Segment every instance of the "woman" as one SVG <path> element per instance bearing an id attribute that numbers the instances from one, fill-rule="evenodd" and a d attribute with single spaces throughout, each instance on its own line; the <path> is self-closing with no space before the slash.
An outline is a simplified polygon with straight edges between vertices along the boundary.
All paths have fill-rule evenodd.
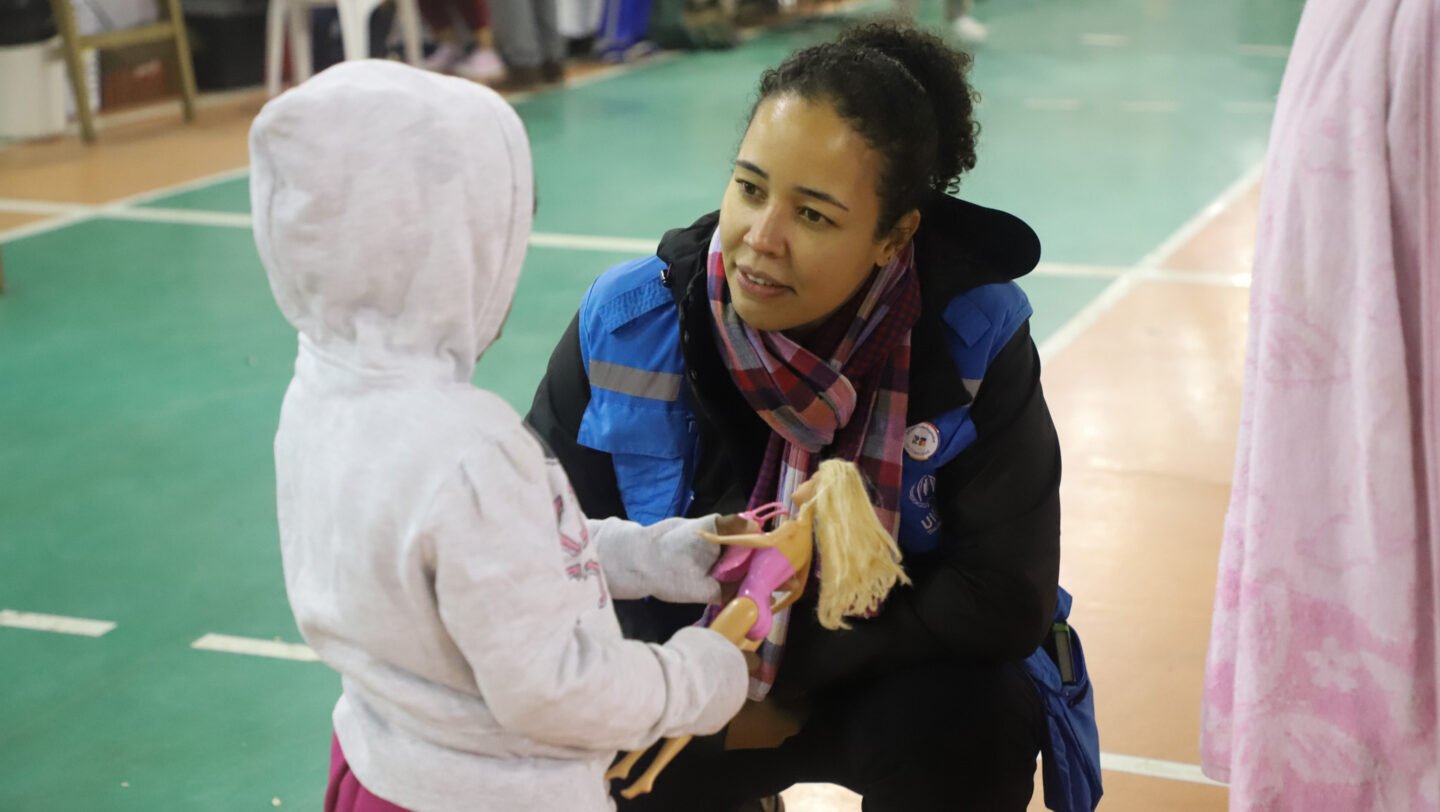
<path id="1" fill-rule="evenodd" d="M 874 616 L 841 633 L 821 629 L 804 600 L 766 642 L 752 681 L 753 714 L 798 718 L 799 733 L 761 749 L 726 749 L 722 740 L 694 743 L 661 777 L 654 795 L 621 804 L 621 810 L 737 810 L 804 780 L 834 782 L 860 792 L 871 810 L 1024 809 L 1031 796 L 1036 753 L 1047 742 L 1045 705 L 1022 664 L 1050 634 L 1057 602 L 1060 452 L 1041 390 L 1026 298 L 1013 281 L 1038 263 L 1039 240 L 1019 219 L 945 196 L 974 164 L 976 135 L 967 56 L 916 30 L 876 23 L 798 53 L 765 75 L 719 211 L 664 236 L 656 256 L 615 267 L 598 279 L 552 358 L 527 419 L 562 458 L 587 514 L 645 521 L 786 500 L 826 457 L 854 459 L 872 485 L 876 511 L 900 542 L 914 587 L 895 591 Z M 628 635 L 655 640 L 696 619 L 693 610 L 652 601 L 621 608 Z"/>

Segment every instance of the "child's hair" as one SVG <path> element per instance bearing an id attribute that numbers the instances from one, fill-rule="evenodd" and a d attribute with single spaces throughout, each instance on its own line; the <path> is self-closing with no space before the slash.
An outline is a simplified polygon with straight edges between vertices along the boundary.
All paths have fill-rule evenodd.
<path id="1" fill-rule="evenodd" d="M 881 205 L 875 236 L 885 237 L 906 212 L 919 207 L 928 193 L 957 191 L 961 174 L 975 166 L 979 127 L 973 117 L 976 95 L 966 79 L 973 60 L 968 53 L 952 48 L 936 35 L 894 22 L 861 25 L 845 32 L 835 41 L 803 49 L 762 75 L 751 119 L 761 103 L 776 95 L 793 94 L 807 100 L 827 102 L 883 158 L 878 193 Z"/>
<path id="2" fill-rule="evenodd" d="M 849 629 L 845 618 L 865 615 L 879 607 L 896 583 L 911 583 L 901 564 L 901 554 L 894 539 L 879 520 L 869 499 L 863 478 L 855 464 L 840 460 L 828 460 L 820 464 L 817 474 L 818 484 L 814 498 L 801 509 L 813 513 L 821 583 L 817 613 L 822 626 L 829 629 Z"/>

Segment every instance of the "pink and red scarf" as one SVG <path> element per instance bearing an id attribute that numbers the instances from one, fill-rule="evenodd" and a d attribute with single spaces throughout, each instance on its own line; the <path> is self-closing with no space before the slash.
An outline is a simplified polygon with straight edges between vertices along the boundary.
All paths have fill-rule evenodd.
<path id="1" fill-rule="evenodd" d="M 751 407 L 773 430 L 748 506 L 752 508 L 777 500 L 789 507 L 792 492 L 815 472 L 823 459 L 837 458 L 854 461 L 871 485 L 875 511 L 883 524 L 898 538 L 910 365 L 911 330 L 920 316 L 921 300 L 911 244 L 904 247 L 888 265 L 878 270 L 864 288 L 802 344 L 780 333 L 759 331 L 740 320 L 730 301 L 718 230 L 712 240 L 707 261 L 707 287 L 720 353 L 736 385 Z M 760 666 L 751 679 L 750 698 L 762 700 L 774 682 L 788 630 L 788 611 L 777 614 L 771 633 L 760 649 Z"/>

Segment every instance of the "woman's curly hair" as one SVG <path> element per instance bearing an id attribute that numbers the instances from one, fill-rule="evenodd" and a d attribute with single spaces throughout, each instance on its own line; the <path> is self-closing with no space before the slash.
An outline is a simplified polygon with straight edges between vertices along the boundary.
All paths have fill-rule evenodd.
<path id="1" fill-rule="evenodd" d="M 834 41 L 802 49 L 762 75 L 751 119 L 761 103 L 777 95 L 792 94 L 807 100 L 828 102 L 883 158 L 878 192 L 881 204 L 876 236 L 887 234 L 905 213 L 920 206 L 928 192 L 956 192 L 961 175 L 975 166 L 979 124 L 973 119 L 976 95 L 966 78 L 973 61 L 969 54 L 949 46 L 937 36 L 902 24 L 883 22 L 852 27 Z"/>

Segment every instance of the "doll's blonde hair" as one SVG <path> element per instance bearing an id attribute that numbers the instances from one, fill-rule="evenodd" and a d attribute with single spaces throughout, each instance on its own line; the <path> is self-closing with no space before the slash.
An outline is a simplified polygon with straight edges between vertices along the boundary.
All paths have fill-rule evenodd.
<path id="1" fill-rule="evenodd" d="M 901 554 L 895 540 L 876 515 L 860 472 L 852 462 L 828 459 L 818 467 L 816 495 L 801 510 L 811 513 L 819 561 L 820 589 L 817 612 L 821 625 L 828 629 L 849 629 L 845 617 L 862 617 L 879 608 L 896 583 L 911 583 L 901 564 Z"/>

